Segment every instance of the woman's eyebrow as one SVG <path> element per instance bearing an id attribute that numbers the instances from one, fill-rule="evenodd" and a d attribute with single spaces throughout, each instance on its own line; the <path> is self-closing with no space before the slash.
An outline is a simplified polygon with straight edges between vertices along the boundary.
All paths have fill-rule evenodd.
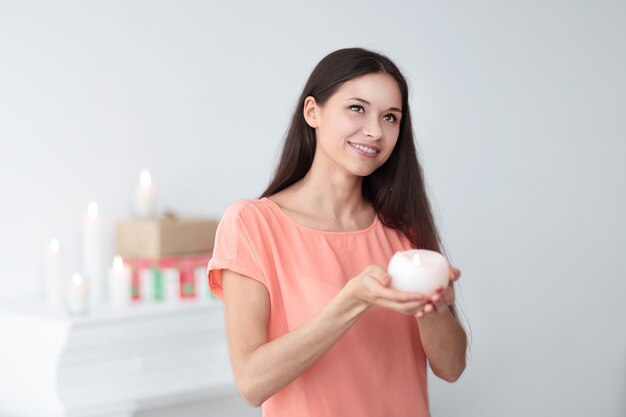
<path id="1" fill-rule="evenodd" d="M 358 97 L 352 97 L 346 100 L 355 100 L 364 104 L 370 105 L 372 104 L 368 101 Z M 392 111 L 400 113 L 402 113 L 402 112 L 399 108 L 395 107 L 391 107 L 387 110 L 390 111 Z"/>

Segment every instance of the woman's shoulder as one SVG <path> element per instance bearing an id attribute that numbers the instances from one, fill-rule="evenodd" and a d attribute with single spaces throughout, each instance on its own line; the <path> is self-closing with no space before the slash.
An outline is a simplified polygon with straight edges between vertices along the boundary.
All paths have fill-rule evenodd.
<path id="1" fill-rule="evenodd" d="M 224 212 L 222 219 L 249 221 L 267 218 L 269 209 L 269 201 L 265 197 L 260 199 L 244 199 L 233 202 L 228 206 Z"/>

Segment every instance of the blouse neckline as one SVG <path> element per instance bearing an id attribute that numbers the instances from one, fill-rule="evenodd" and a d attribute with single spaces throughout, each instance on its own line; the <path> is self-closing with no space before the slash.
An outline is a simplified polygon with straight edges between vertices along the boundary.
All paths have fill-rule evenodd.
<path id="1" fill-rule="evenodd" d="M 300 224 L 284 212 L 282 208 L 277 203 L 266 197 L 264 197 L 259 200 L 266 202 L 269 207 L 282 218 L 286 219 L 290 223 L 302 230 L 312 233 L 336 236 L 352 236 L 366 233 L 374 229 L 380 221 L 378 215 L 376 215 L 371 225 L 363 229 L 352 231 L 327 231 L 316 229 Z"/>

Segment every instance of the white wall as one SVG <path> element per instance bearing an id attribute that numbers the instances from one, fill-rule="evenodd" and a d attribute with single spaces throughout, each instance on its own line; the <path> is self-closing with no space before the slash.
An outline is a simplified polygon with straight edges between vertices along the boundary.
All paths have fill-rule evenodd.
<path id="1" fill-rule="evenodd" d="M 269 179 L 291 110 L 311 69 L 326 53 L 345 46 L 366 46 L 387 54 L 399 64 L 413 85 L 412 103 L 421 157 L 446 246 L 456 265 L 462 269 L 461 305 L 473 332 L 471 359 L 464 377 L 454 385 L 432 380 L 431 396 L 433 415 L 516 416 L 623 416 L 626 412 L 626 302 L 626 223 L 625 123 L 626 103 L 626 3 L 614 1 L 487 2 L 380 1 L 376 2 L 232 2 L 162 1 L 56 2 L 0 1 L 0 188 L 3 192 L 0 222 L 0 300 L 34 298 L 39 292 L 40 247 L 53 236 L 61 241 L 75 269 L 79 260 L 79 219 L 91 199 L 97 200 L 109 223 L 130 214 L 129 195 L 139 168 L 149 167 L 160 192 L 160 205 L 187 214 L 219 215 L 232 200 L 257 196 Z"/>

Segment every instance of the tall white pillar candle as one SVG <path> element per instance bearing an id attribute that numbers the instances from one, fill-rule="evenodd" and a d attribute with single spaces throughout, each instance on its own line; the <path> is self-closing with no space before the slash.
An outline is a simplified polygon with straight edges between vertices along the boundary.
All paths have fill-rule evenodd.
<path id="1" fill-rule="evenodd" d="M 104 274 L 105 268 L 104 264 L 103 245 L 104 233 L 102 219 L 98 212 L 98 207 L 95 202 L 91 202 L 88 207 L 87 214 L 83 217 L 82 232 L 82 251 L 83 271 L 90 284 L 89 295 L 91 305 L 94 306 L 100 305 L 104 300 L 105 294 L 105 284 Z"/>
<path id="2" fill-rule="evenodd" d="M 427 295 L 433 295 L 439 286 L 447 288 L 449 280 L 449 267 L 447 262 L 443 256 L 437 252 L 428 250 L 409 250 L 405 251 L 396 252 L 391 259 L 387 270 L 392 278 L 391 285 L 395 290 L 410 292 L 415 292 Z"/>
<path id="3" fill-rule="evenodd" d="M 115 256 L 112 267 L 109 270 L 109 280 L 108 284 L 109 294 L 109 300 L 112 306 L 120 308 L 126 307 L 130 305 L 132 300 L 131 287 L 132 272 L 130 267 L 124 263 L 123 259 L 119 256 Z"/>
<path id="4" fill-rule="evenodd" d="M 144 169 L 140 171 L 139 178 L 139 183 L 134 192 L 133 199 L 135 214 L 137 217 L 144 218 L 151 218 L 156 216 L 156 190 L 153 184 L 150 172 Z"/>
<path id="5" fill-rule="evenodd" d="M 66 287 L 67 308 L 70 313 L 76 315 L 81 315 L 86 313 L 88 309 L 89 297 L 89 286 L 85 278 L 76 273 L 71 277 L 73 278 L 67 280 Z"/>
<path id="6" fill-rule="evenodd" d="M 45 302 L 54 310 L 59 310 L 63 308 L 65 299 L 65 285 L 67 277 L 66 265 L 63 252 L 58 241 L 54 238 L 44 249 L 43 282 Z"/>

